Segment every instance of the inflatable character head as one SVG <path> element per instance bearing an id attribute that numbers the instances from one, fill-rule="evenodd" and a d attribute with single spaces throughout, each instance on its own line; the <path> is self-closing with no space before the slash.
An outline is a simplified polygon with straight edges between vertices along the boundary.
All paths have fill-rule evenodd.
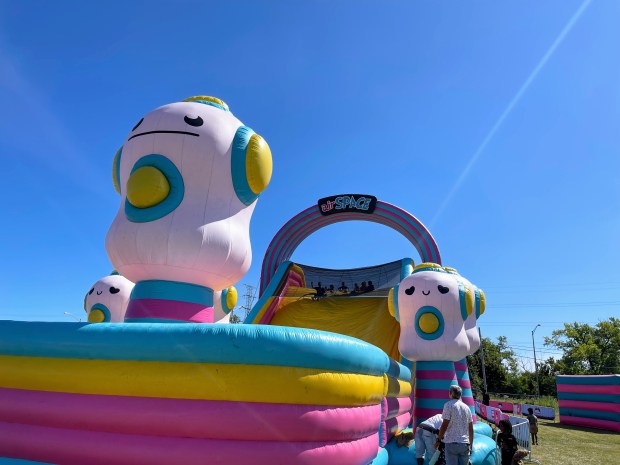
<path id="1" fill-rule="evenodd" d="M 251 263 L 251 247 L 249 235 L 249 224 L 258 196 L 268 186 L 272 171 L 271 151 L 265 140 L 236 118 L 222 100 L 206 96 L 198 96 L 157 108 L 139 119 L 116 154 L 113 165 L 114 184 L 121 197 L 120 207 L 106 237 L 106 248 L 111 261 L 120 273 L 136 283 L 144 281 L 168 281 L 198 285 L 214 290 L 224 289 L 238 281 L 247 271 Z"/>
<path id="2" fill-rule="evenodd" d="M 401 332 L 399 340 L 399 350 L 405 358 L 416 361 L 457 361 L 472 353 L 464 323 L 474 311 L 475 299 L 473 290 L 460 280 L 458 275 L 449 273 L 439 265 L 432 263 L 424 263 L 415 267 L 412 274 L 404 279 L 390 291 L 388 301 L 391 314 L 400 322 Z"/>
<path id="3" fill-rule="evenodd" d="M 106 276 L 94 284 L 84 298 L 84 309 L 87 313 L 89 322 L 123 322 L 130 297 L 134 284 L 130 281 L 116 272 L 113 272 L 110 276 Z"/>

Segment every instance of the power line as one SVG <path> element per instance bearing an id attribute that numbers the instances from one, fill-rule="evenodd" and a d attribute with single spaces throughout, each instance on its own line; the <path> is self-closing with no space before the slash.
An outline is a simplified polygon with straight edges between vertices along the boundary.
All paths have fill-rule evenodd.
<path id="1" fill-rule="evenodd" d="M 527 307 L 534 308 L 551 308 L 568 307 L 601 306 L 620 305 L 620 301 L 616 300 L 617 301 L 597 301 L 575 302 L 547 303 L 531 303 L 533 302 L 521 303 L 493 304 L 493 308 L 523 308 Z"/>
<path id="2" fill-rule="evenodd" d="M 533 353 L 533 349 L 517 348 L 513 346 L 508 346 L 512 349 L 517 352 L 522 352 Z M 556 355 L 559 354 L 564 354 L 564 352 L 562 351 L 557 351 L 539 350 L 537 347 L 537 352 Z"/>
<path id="3" fill-rule="evenodd" d="M 485 292 L 497 292 L 497 290 L 518 290 L 521 294 L 524 288 L 531 290 L 535 290 L 539 289 L 546 290 L 555 290 L 578 289 L 580 290 L 594 286 L 598 288 L 620 288 L 620 281 L 596 281 L 587 283 L 580 282 L 576 283 L 563 282 L 560 284 L 556 283 L 552 284 L 547 284 L 543 283 L 537 284 L 526 282 L 520 284 L 516 284 L 513 282 L 509 285 L 502 284 L 498 285 L 484 286 Z"/>

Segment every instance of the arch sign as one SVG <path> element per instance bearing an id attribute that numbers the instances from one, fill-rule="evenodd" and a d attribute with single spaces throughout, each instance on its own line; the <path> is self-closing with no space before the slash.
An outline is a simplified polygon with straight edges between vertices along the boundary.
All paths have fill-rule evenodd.
<path id="1" fill-rule="evenodd" d="M 345 194 L 341 195 L 323 198 L 318 201 L 319 212 L 324 216 L 341 213 L 352 212 L 371 214 L 374 212 L 378 198 L 369 195 L 353 194 Z"/>
<path id="2" fill-rule="evenodd" d="M 371 195 L 359 194 L 341 194 L 320 199 L 317 204 L 307 208 L 289 220 L 277 233 L 272 240 L 264 256 L 261 272 L 260 295 L 264 292 L 280 264 L 288 260 L 303 240 L 318 230 L 328 225 L 346 221 L 366 221 L 378 223 L 391 228 L 400 233 L 409 240 L 418 252 L 423 262 L 430 262 L 441 264 L 441 257 L 437 244 L 428 229 L 416 218 L 408 212 L 398 207 L 382 201 Z"/>

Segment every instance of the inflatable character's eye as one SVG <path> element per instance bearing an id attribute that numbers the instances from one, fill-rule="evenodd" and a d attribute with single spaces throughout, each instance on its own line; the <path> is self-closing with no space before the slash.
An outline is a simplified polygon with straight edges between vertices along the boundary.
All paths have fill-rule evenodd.
<path id="1" fill-rule="evenodd" d="M 449 292 L 449 288 L 441 285 L 438 285 L 438 289 L 441 294 L 445 294 Z"/>
<path id="2" fill-rule="evenodd" d="M 94 292 L 94 288 L 92 288 L 89 292 L 88 294 L 90 295 Z"/>
<path id="3" fill-rule="evenodd" d="M 412 295 L 415 291 L 415 287 L 413 286 L 412 286 L 404 291 L 408 295 Z"/>
<path id="4" fill-rule="evenodd" d="M 144 119 L 143 117 L 142 119 L 140 119 L 136 125 L 132 128 L 132 131 L 134 131 L 140 126 Z"/>
<path id="5" fill-rule="evenodd" d="M 190 118 L 189 116 L 185 116 L 184 119 L 185 123 L 186 123 L 191 126 L 196 127 L 202 126 L 204 122 L 202 118 L 199 115 L 195 118 Z"/>
<path id="6" fill-rule="evenodd" d="M 116 294 L 120 292 L 120 289 L 114 287 L 110 287 L 110 289 L 109 290 L 111 294 Z"/>

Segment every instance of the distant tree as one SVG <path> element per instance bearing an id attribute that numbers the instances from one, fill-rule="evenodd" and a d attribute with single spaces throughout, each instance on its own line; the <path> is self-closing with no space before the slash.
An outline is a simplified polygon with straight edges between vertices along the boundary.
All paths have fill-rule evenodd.
<path id="1" fill-rule="evenodd" d="M 506 336 L 499 336 L 496 344 L 489 338 L 482 338 L 482 346 L 484 350 L 485 366 L 488 392 L 503 393 L 515 393 L 519 392 L 518 379 L 518 364 L 516 356 L 513 350 L 509 348 Z M 470 380 L 474 391 L 479 397 L 483 393 L 482 370 L 480 351 L 475 354 L 467 357 L 467 360 L 470 373 Z"/>
<path id="2" fill-rule="evenodd" d="M 555 370 L 563 374 L 611 374 L 620 372 L 620 319 L 612 317 L 608 320 L 602 321 L 593 326 L 576 322 L 572 323 L 565 323 L 563 329 L 553 331 L 551 337 L 545 337 L 545 345 L 557 348 L 563 351 L 563 357 L 555 364 Z"/>
<path id="3" fill-rule="evenodd" d="M 557 397 L 556 375 L 559 371 L 558 361 L 550 357 L 545 361 L 538 364 L 538 369 L 540 388 L 540 394 L 543 396 L 550 396 Z"/>
<path id="4" fill-rule="evenodd" d="M 240 317 L 233 313 L 232 312 L 229 321 L 229 323 L 234 324 L 240 324 L 241 322 L 241 321 Z"/>

